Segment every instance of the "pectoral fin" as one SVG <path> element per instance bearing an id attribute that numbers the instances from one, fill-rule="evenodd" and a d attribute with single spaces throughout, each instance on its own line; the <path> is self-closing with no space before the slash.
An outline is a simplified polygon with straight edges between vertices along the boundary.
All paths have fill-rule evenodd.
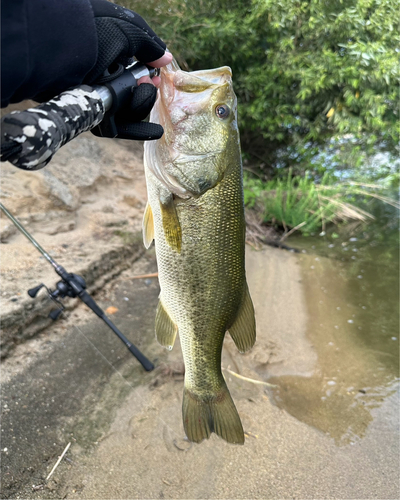
<path id="1" fill-rule="evenodd" d="M 233 325 L 229 328 L 229 332 L 235 344 L 240 352 L 245 352 L 251 348 L 255 344 L 256 332 L 255 317 L 253 304 L 249 292 L 248 287 L 246 282 L 245 290 L 240 308 L 237 316 Z"/>
<path id="2" fill-rule="evenodd" d="M 147 203 L 144 214 L 143 220 L 142 227 L 144 246 L 145 246 L 147 250 L 150 246 L 154 238 L 154 222 L 152 210 L 148 202 Z"/>
<path id="3" fill-rule="evenodd" d="M 181 249 L 182 235 L 181 228 L 176 209 L 172 195 L 170 195 L 165 202 L 160 201 L 161 213 L 164 232 L 166 240 L 170 247 L 174 250 L 180 253 Z"/>
<path id="4" fill-rule="evenodd" d="M 158 341 L 162 346 L 168 348 L 166 349 L 172 350 L 175 340 L 178 329 L 176 324 L 172 320 L 160 300 L 157 307 L 155 323 L 156 337 Z"/>

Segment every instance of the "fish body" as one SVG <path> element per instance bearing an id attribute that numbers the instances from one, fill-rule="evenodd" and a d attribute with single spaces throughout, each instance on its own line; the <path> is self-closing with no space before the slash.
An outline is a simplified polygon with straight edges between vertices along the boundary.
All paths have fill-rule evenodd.
<path id="1" fill-rule="evenodd" d="M 161 291 L 156 316 L 156 337 L 163 346 L 172 349 L 176 335 L 179 331 L 185 366 L 185 377 L 183 403 L 183 421 L 186 434 L 191 441 L 200 442 L 214 432 L 230 443 L 243 444 L 244 435 L 240 419 L 221 372 L 221 352 L 225 333 L 229 331 L 239 350 L 243 352 L 251 348 L 255 340 L 255 327 L 254 312 L 246 281 L 244 261 L 245 227 L 240 146 L 236 115 L 236 98 L 232 90 L 231 71 L 227 67 L 191 73 L 182 72 L 175 63 L 162 70 L 160 95 L 152 112 L 151 120 L 162 124 L 166 133 L 159 141 L 145 143 L 145 165 L 148 199 L 143 226 L 145 246 L 149 246 L 154 237 Z"/>

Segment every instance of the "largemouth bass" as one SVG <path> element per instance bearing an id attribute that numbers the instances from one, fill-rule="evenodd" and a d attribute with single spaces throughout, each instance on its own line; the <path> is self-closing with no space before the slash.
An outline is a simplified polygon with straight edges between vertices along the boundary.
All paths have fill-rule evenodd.
<path id="1" fill-rule="evenodd" d="M 224 67 L 212 70 L 183 72 L 174 61 L 161 71 L 161 85 L 158 98 L 151 115 L 151 121 L 162 124 L 165 132 L 161 140 L 145 143 L 145 167 L 148 195 L 148 201 L 143 222 L 144 244 L 148 248 L 154 238 L 161 291 L 156 314 L 156 337 L 161 345 L 172 349 L 177 333 L 180 337 L 185 367 L 185 376 L 183 400 L 183 423 L 186 434 L 190 441 L 200 442 L 214 432 L 230 443 L 244 444 L 244 435 L 242 425 L 221 371 L 221 352 L 225 334 L 228 330 L 240 352 L 246 352 L 255 343 L 255 324 L 254 311 L 246 281 L 244 260 L 245 244 L 245 227 L 240 146 L 237 122 L 237 101 L 233 91 L 230 68 Z"/>

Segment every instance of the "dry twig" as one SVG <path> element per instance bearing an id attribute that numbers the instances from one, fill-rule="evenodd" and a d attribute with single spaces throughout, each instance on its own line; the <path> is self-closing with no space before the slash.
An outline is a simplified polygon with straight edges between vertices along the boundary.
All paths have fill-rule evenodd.
<path id="1" fill-rule="evenodd" d="M 59 457 L 56 463 L 53 468 L 49 474 L 46 479 L 46 483 L 48 481 L 53 474 L 56 469 L 60 463 L 62 459 L 68 450 L 71 444 L 71 442 L 70 441 L 62 453 Z"/>
<path id="2" fill-rule="evenodd" d="M 286 238 L 292 234 L 297 230 L 302 227 L 306 224 L 306 221 L 303 221 L 303 222 L 299 224 L 293 228 L 288 232 L 285 234 L 280 238 L 279 242 L 283 242 Z"/>
<path id="3" fill-rule="evenodd" d="M 243 376 L 226 368 L 222 367 L 221 366 L 222 370 L 226 371 L 230 374 L 242 380 L 253 383 L 253 384 L 262 385 L 269 387 L 277 387 L 276 385 L 268 383 L 269 382 L 261 381 L 257 380 Z"/>

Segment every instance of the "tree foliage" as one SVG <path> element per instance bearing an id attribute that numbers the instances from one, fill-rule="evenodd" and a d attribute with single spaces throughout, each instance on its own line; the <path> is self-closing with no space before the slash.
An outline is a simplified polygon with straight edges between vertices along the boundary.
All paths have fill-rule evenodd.
<path id="1" fill-rule="evenodd" d="M 399 31 L 399 8 L 396 0 L 173 0 L 149 1 L 125 0 L 125 5 L 140 13 L 165 40 L 183 68 L 193 70 L 228 65 L 233 69 L 235 89 L 239 100 L 239 123 L 241 127 L 243 150 L 266 169 L 301 163 L 318 153 L 320 147 L 332 138 L 351 134 L 363 150 L 372 147 L 394 151 L 399 137 Z"/>

